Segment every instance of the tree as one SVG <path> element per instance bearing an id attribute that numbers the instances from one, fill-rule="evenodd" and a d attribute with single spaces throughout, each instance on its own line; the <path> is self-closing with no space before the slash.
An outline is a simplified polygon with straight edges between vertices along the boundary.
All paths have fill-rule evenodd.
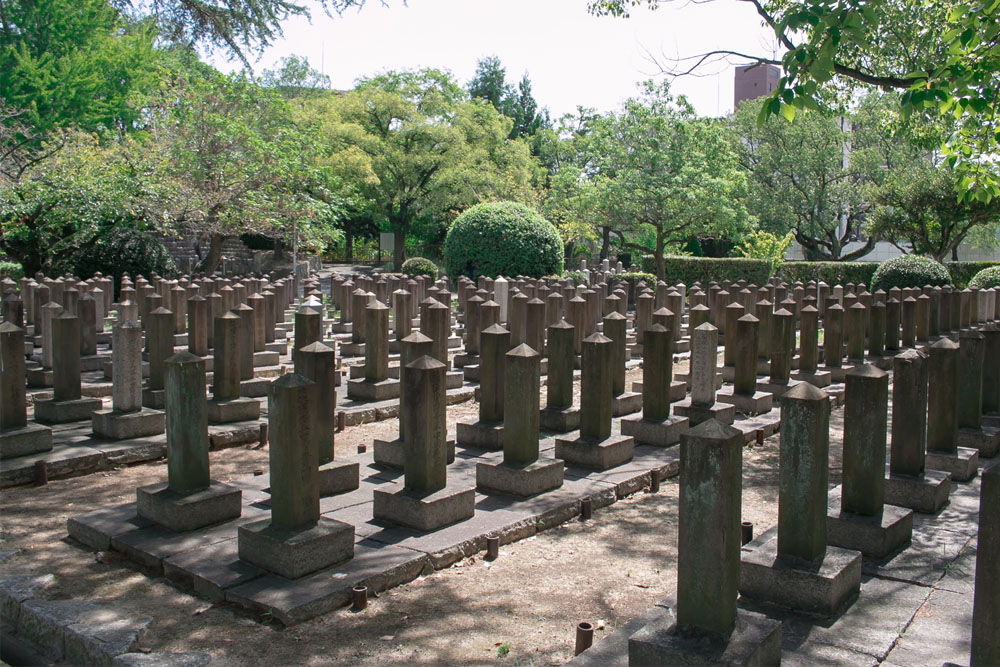
<path id="1" fill-rule="evenodd" d="M 683 97 L 672 98 L 666 85 L 657 85 L 650 81 L 645 83 L 642 97 L 628 100 L 620 113 L 610 115 L 596 124 L 594 131 L 594 153 L 601 157 L 595 181 L 602 213 L 616 221 L 622 246 L 654 253 L 657 277 L 664 276 L 664 251 L 669 244 L 678 244 L 697 236 L 733 237 L 751 226 L 752 221 L 745 208 L 746 180 L 738 165 L 731 139 L 722 125 L 712 120 L 697 118 L 692 107 Z M 652 248 L 629 238 L 644 234 L 652 235 Z"/>
<path id="2" fill-rule="evenodd" d="M 956 202 L 954 180 L 948 172 L 929 163 L 913 168 L 894 172 L 883 186 L 874 192 L 875 207 L 869 226 L 871 235 L 890 241 L 904 252 L 930 256 L 940 262 L 950 255 L 952 260 L 957 260 L 957 246 L 981 229 L 987 232 L 979 235 L 980 241 L 991 237 L 994 245 L 1000 228 L 1000 199 L 994 199 L 987 203 L 977 200 Z"/>
<path id="3" fill-rule="evenodd" d="M 159 79 L 157 55 L 153 48 L 154 31 L 147 26 L 124 24 L 104 0 L 48 0 L 42 3 L 23 0 L 0 0 L 0 101 L 19 111 L 18 122 L 30 128 L 39 141 L 58 128 L 76 127 L 85 131 L 111 130 L 128 131 L 140 120 L 141 110 L 134 97 L 150 92 Z"/>
<path id="4" fill-rule="evenodd" d="M 354 91 L 316 103 L 325 106 L 327 116 L 321 127 L 323 140 L 346 180 L 359 184 L 362 197 L 369 202 L 371 214 L 390 229 L 395 236 L 394 267 L 399 270 L 404 259 L 406 239 L 417 221 L 447 223 L 459 210 L 479 201 L 502 199 L 529 201 L 535 197 L 532 185 L 536 169 L 524 142 L 506 140 L 511 124 L 498 116 L 492 106 L 470 100 L 446 73 L 429 69 L 412 72 L 391 72 L 360 80 Z"/>
<path id="5" fill-rule="evenodd" d="M 306 6 L 290 0 L 240 0 L 233 2 L 215 2 L 208 0 L 110 0 L 113 7 L 133 20 L 149 20 L 157 27 L 160 38 L 170 43 L 190 47 L 201 46 L 208 51 L 222 51 L 231 59 L 240 61 L 247 70 L 251 70 L 250 59 L 261 53 L 282 36 L 281 24 L 289 18 L 297 16 L 310 17 L 310 12 Z M 350 7 L 362 8 L 366 0 L 318 0 L 328 14 L 332 11 L 338 13 Z"/>
<path id="6" fill-rule="evenodd" d="M 673 75 L 686 74 L 715 59 L 734 57 L 747 61 L 778 64 L 785 70 L 774 92 L 764 102 L 760 114 L 794 117 L 796 110 L 818 108 L 831 93 L 849 94 L 858 86 L 892 89 L 902 92 L 899 102 L 904 114 L 952 114 L 958 125 L 945 144 L 947 166 L 953 170 L 959 199 L 987 202 L 1000 194 L 1000 165 L 991 156 L 1000 151 L 1000 102 L 997 97 L 1000 79 L 1000 4 L 992 1 L 936 0 L 932 2 L 843 0 L 735 0 L 751 3 L 766 25 L 773 29 L 784 54 L 778 59 L 720 50 L 685 58 L 667 70 Z M 593 13 L 627 16 L 630 7 L 637 5 L 657 6 L 661 0 L 592 0 L 589 5 Z"/>
<path id="7" fill-rule="evenodd" d="M 534 135 L 540 128 L 548 127 L 550 123 L 547 110 L 539 110 L 532 93 L 530 80 L 526 72 L 522 77 L 516 88 L 506 82 L 506 70 L 497 56 L 489 56 L 478 61 L 475 75 L 467 86 L 467 90 L 472 98 L 479 98 L 490 102 L 497 111 L 511 120 L 512 124 L 508 137 L 512 139 Z"/>
<path id="8" fill-rule="evenodd" d="M 337 182 L 327 172 L 329 168 L 318 164 L 315 137 L 301 130 L 293 121 L 288 105 L 272 90 L 260 88 L 247 76 L 240 74 L 179 82 L 177 87 L 166 94 L 155 133 L 161 179 L 169 186 L 156 202 L 161 217 L 172 227 L 207 234 L 209 246 L 197 269 L 211 274 L 221 260 L 222 244 L 226 239 L 247 232 L 286 238 L 294 234 L 307 244 L 331 239 L 336 233 L 332 223 L 341 214 L 342 201 L 329 184 Z"/>
<path id="9" fill-rule="evenodd" d="M 311 67 L 307 58 L 293 55 L 281 59 L 278 70 L 263 70 L 260 80 L 262 86 L 275 89 L 284 97 L 288 99 L 317 94 L 321 91 L 330 90 L 330 80 L 328 76 L 317 71 Z"/>
<path id="10" fill-rule="evenodd" d="M 62 257 L 85 250 L 115 227 L 146 228 L 154 217 L 145 204 L 151 191 L 159 186 L 159 180 L 152 177 L 153 169 L 146 146 L 130 137 L 103 143 L 94 136 L 79 132 L 68 132 L 56 139 L 61 150 L 51 151 L 46 143 L 40 149 L 49 157 L 32 163 L 17 178 L 0 184 L 0 250 L 21 262 L 27 276 L 43 269 L 51 269 Z"/>

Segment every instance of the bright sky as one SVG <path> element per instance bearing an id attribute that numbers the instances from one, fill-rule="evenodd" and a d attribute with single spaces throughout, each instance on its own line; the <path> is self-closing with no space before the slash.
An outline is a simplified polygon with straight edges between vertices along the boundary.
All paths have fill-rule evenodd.
<path id="1" fill-rule="evenodd" d="M 407 0 L 387 0 L 388 6 L 369 0 L 364 8 L 331 18 L 314 5 L 312 23 L 300 18 L 284 23 L 284 39 L 267 50 L 254 66 L 256 72 L 274 67 L 282 57 L 294 54 L 308 58 L 312 66 L 328 75 L 334 88 L 349 89 L 357 78 L 390 69 L 440 68 L 450 70 L 463 86 L 473 76 L 477 59 L 496 54 L 507 69 L 507 81 L 515 83 L 527 71 L 538 105 L 548 107 L 554 119 L 581 106 L 609 111 L 637 92 L 636 84 L 659 73 L 649 53 L 662 61 L 722 48 L 754 54 L 771 55 L 774 33 L 764 28 L 750 3 L 727 0 L 697 5 L 680 0 L 652 11 L 636 7 L 630 19 L 600 18 L 587 14 L 587 0 Z M 710 76 L 678 78 L 673 91 L 685 94 L 703 116 L 724 114 L 732 109 L 733 67 L 725 65 L 707 71 Z M 229 72 L 238 66 L 217 58 L 213 64 Z"/>

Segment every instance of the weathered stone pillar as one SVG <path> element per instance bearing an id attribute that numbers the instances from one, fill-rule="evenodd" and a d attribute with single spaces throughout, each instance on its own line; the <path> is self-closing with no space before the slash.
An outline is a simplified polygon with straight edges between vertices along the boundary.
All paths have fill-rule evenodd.
<path id="1" fill-rule="evenodd" d="M 847 349 L 847 356 L 849 360 L 863 363 L 865 358 L 865 347 L 866 343 L 865 326 L 869 316 L 864 305 L 860 303 L 856 303 L 846 310 L 846 324 L 848 340 Z"/>
<path id="2" fill-rule="evenodd" d="M 404 338 L 409 335 L 412 329 L 412 319 L 410 315 L 411 308 L 410 304 L 411 296 L 410 292 L 400 289 L 393 292 L 393 327 L 396 339 L 400 341 Z M 478 303 L 476 309 L 476 317 L 478 320 Z M 469 313 L 467 309 L 467 325 L 469 320 Z"/>
<path id="3" fill-rule="evenodd" d="M 66 310 L 51 320 L 53 377 L 53 400 L 35 401 L 35 421 L 42 423 L 63 423 L 91 419 L 91 413 L 102 408 L 100 398 L 83 398 L 81 388 L 80 333 L 80 319 Z"/>
<path id="4" fill-rule="evenodd" d="M 739 583 L 739 570 L 743 439 L 740 431 L 713 420 L 709 420 L 680 435 L 680 493 L 678 510 L 677 623 L 681 627 L 694 628 L 718 634 L 727 634 L 734 628 L 737 615 L 736 603 Z"/>
<path id="5" fill-rule="evenodd" d="M 985 338 L 985 361 L 983 367 L 983 414 L 993 414 L 1000 413 L 1000 327 L 995 323 L 989 323 L 982 328 L 982 332 Z"/>
<path id="6" fill-rule="evenodd" d="M 0 459 L 8 458 L 51 450 L 52 444 L 51 428 L 27 422 L 25 382 L 26 378 L 25 357 L 25 341 L 24 330 L 10 322 L 0 323 Z"/>
<path id="7" fill-rule="evenodd" d="M 239 340 L 240 380 L 252 380 L 254 376 L 254 316 L 253 309 L 242 302 L 230 311 L 237 315 L 240 321 L 239 330 Z"/>
<path id="8" fill-rule="evenodd" d="M 885 457 L 887 425 L 888 385 L 888 374 L 874 366 L 866 365 L 848 372 L 846 378 L 844 425 L 843 490 L 842 508 L 846 511 L 867 516 L 880 516 L 884 502 Z"/>
<path id="9" fill-rule="evenodd" d="M 584 333 L 586 328 L 585 300 L 580 297 L 572 297 L 567 304 L 567 321 L 574 327 L 574 353 L 578 355 L 582 354 L 582 342 L 585 337 Z"/>
<path id="10" fill-rule="evenodd" d="M 844 310 L 838 303 L 826 309 L 824 320 L 824 365 L 829 368 L 838 368 L 842 367 L 843 352 Z"/>
<path id="11" fill-rule="evenodd" d="M 265 300 L 263 296 L 255 292 L 248 297 L 246 303 L 252 310 L 252 340 L 254 352 L 261 352 L 265 351 L 266 339 L 265 331 L 267 327 L 267 322 Z"/>
<path id="12" fill-rule="evenodd" d="M 611 432 L 612 406 L 612 378 L 613 340 L 600 334 L 594 334 L 583 341 L 583 352 L 581 384 L 581 436 L 597 440 L 603 440 L 609 437 Z"/>
<path id="13" fill-rule="evenodd" d="M 1000 664 L 1000 632 L 996 631 L 1000 623 L 1000 570 L 997 566 L 1000 561 L 1000 524 L 996 511 L 1000 504 L 1000 464 L 994 464 L 983 472 L 980 499 L 979 528 L 976 561 L 975 587 L 972 624 L 971 657 L 970 664 L 974 667 L 983 667 Z"/>
<path id="14" fill-rule="evenodd" d="M 215 341 L 213 365 L 213 397 L 217 400 L 227 400 L 240 398 L 239 337 L 240 318 L 229 310 L 214 319 L 214 337 Z"/>
<path id="15" fill-rule="evenodd" d="M 314 420 L 313 427 L 315 435 L 315 442 L 317 446 L 318 465 L 321 466 L 334 460 L 336 404 L 336 387 L 335 382 L 336 362 L 334 349 L 319 342 L 315 342 L 300 349 L 294 361 L 294 372 L 318 385 L 318 402 L 311 416 Z"/>
<path id="16" fill-rule="evenodd" d="M 239 526 L 238 545 L 240 558 L 281 576 L 293 579 L 351 558 L 354 551 L 354 528 L 348 524 L 320 517 L 318 454 L 311 413 L 319 408 L 319 388 L 317 384 L 297 374 L 287 374 L 270 383 L 268 397 L 271 518 Z"/>
<path id="17" fill-rule="evenodd" d="M 208 309 L 209 302 L 200 295 L 196 295 L 188 300 L 188 350 L 196 356 L 205 357 L 209 354 L 208 335 L 209 328 Z"/>
<path id="18" fill-rule="evenodd" d="M 959 429 L 981 430 L 982 426 L 983 384 L 985 356 L 985 336 L 975 329 L 964 329 L 960 334 L 958 388 L 958 405 L 957 420 Z"/>

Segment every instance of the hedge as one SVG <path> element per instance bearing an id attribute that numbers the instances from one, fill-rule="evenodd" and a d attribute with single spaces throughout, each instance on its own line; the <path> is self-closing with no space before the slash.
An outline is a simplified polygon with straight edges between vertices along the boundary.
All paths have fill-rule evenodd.
<path id="1" fill-rule="evenodd" d="M 889 259 L 881 263 L 873 276 L 870 291 L 874 292 L 880 290 L 887 292 L 894 287 L 922 287 L 926 285 L 948 285 L 951 281 L 951 276 L 943 265 L 928 257 L 913 255 L 905 255 Z"/>
<path id="2" fill-rule="evenodd" d="M 879 262 L 817 262 L 796 261 L 783 263 L 779 272 L 783 280 L 789 285 L 799 281 L 804 284 L 810 281 L 824 282 L 831 286 L 836 285 L 844 286 L 849 283 L 858 284 L 863 283 L 867 286 L 872 285 L 872 278 L 879 265 Z"/>
<path id="3" fill-rule="evenodd" d="M 562 240 L 556 228 L 537 212 L 521 204 L 512 202 L 478 204 L 465 211 L 454 221 L 446 236 L 444 258 L 447 272 L 453 279 L 463 275 L 473 278 L 483 275 L 493 277 L 498 275 L 539 277 L 552 274 L 560 275 L 564 267 L 564 249 Z"/>
<path id="4" fill-rule="evenodd" d="M 152 272 L 164 277 L 174 277 L 178 272 L 174 260 L 160 240 L 143 231 L 122 227 L 114 229 L 102 237 L 91 247 L 77 248 L 53 265 L 53 272 L 58 273 L 68 273 L 80 276 L 91 276 L 99 272 L 114 279 L 116 297 L 121 277 L 127 273 L 133 277 L 140 275 L 149 276 Z"/>
<path id="5" fill-rule="evenodd" d="M 958 288 L 963 289 L 967 287 L 973 276 L 983 270 L 991 267 L 1000 266 L 1000 262 L 992 261 L 968 261 L 964 262 L 950 262 L 945 264 L 951 276 L 953 285 Z"/>
<path id="6" fill-rule="evenodd" d="M 682 282 L 688 285 L 699 281 L 703 286 L 712 281 L 721 282 L 725 280 L 736 281 L 743 279 L 752 284 L 761 285 L 765 284 L 771 276 L 771 266 L 768 260 L 745 258 L 714 258 L 679 256 L 666 256 L 663 280 L 671 285 Z M 641 268 L 643 272 L 655 274 L 655 262 L 653 256 L 647 255 L 641 258 Z"/>

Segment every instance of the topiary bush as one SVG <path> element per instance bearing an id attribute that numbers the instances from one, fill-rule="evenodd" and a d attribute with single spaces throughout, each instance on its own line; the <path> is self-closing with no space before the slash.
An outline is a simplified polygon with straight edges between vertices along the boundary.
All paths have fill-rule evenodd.
<path id="1" fill-rule="evenodd" d="M 59 262 L 59 266 L 55 267 L 59 273 L 70 273 L 86 278 L 97 272 L 113 277 L 117 292 L 121 277 L 127 273 L 134 278 L 140 274 L 147 276 L 154 272 L 163 277 L 171 277 L 177 275 L 177 268 L 172 257 L 160 241 L 143 231 L 123 227 L 119 227 L 102 236 L 91 246 L 77 249 Z"/>
<path id="2" fill-rule="evenodd" d="M 414 257 L 407 260 L 402 264 L 401 271 L 409 278 L 414 278 L 421 275 L 429 277 L 432 280 L 436 280 L 438 276 L 438 268 L 436 264 L 430 260 L 422 257 Z"/>
<path id="3" fill-rule="evenodd" d="M 947 285 L 951 283 L 951 278 L 949 272 L 943 265 L 928 257 L 913 255 L 904 255 L 883 261 L 873 275 L 871 291 L 883 290 L 887 292 L 894 287 L 922 287 L 926 285 Z"/>
<path id="4" fill-rule="evenodd" d="M 478 204 L 465 211 L 453 223 L 446 236 L 444 256 L 446 271 L 454 278 L 463 275 L 473 278 L 483 275 L 490 277 L 523 275 L 535 278 L 551 274 L 562 275 L 564 251 L 562 240 L 554 226 L 534 210 L 514 202 Z"/>
<path id="5" fill-rule="evenodd" d="M 995 287 L 1000 287 L 1000 265 L 986 268 L 976 273 L 968 283 L 969 288 L 987 289 Z"/>
<path id="6" fill-rule="evenodd" d="M 573 282 L 574 286 L 589 286 L 587 275 L 583 270 L 576 270 L 574 271 L 567 271 L 563 273 L 563 278 L 570 278 Z"/>
<path id="7" fill-rule="evenodd" d="M 0 279 L 9 278 L 14 281 L 19 281 L 23 276 L 23 268 L 21 264 L 16 262 L 0 261 Z"/>

